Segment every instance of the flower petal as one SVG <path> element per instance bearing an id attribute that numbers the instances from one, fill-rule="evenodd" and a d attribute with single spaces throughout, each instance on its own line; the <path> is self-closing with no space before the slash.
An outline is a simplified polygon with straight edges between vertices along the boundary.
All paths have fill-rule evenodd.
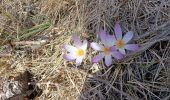
<path id="1" fill-rule="evenodd" d="M 95 56 L 92 60 L 93 63 L 97 63 L 97 62 L 101 61 L 102 57 L 103 59 L 105 55 L 104 56 L 104 52 L 101 53 Z"/>
<path id="2" fill-rule="evenodd" d="M 69 45 L 64 45 L 64 49 L 69 52 L 71 53 L 75 53 L 77 50 L 77 48 L 73 46 Z"/>
<path id="3" fill-rule="evenodd" d="M 121 53 L 125 55 L 126 53 L 124 48 L 120 48 L 119 51 Z"/>
<path id="4" fill-rule="evenodd" d="M 111 53 L 112 51 L 116 51 L 117 50 L 115 46 L 113 46 L 111 47 L 110 48 Z"/>
<path id="5" fill-rule="evenodd" d="M 132 51 L 138 51 L 139 50 L 139 46 L 136 44 L 127 44 L 126 46 L 125 44 L 125 49 Z"/>
<path id="6" fill-rule="evenodd" d="M 115 35 L 111 35 L 109 36 L 110 38 L 109 39 L 112 43 L 113 44 L 115 45 L 116 43 L 116 39 Z"/>
<path id="7" fill-rule="evenodd" d="M 130 31 L 128 32 L 127 32 L 123 38 L 123 39 L 125 42 L 125 43 L 129 42 L 132 38 L 133 37 L 133 33 L 134 32 Z"/>
<path id="8" fill-rule="evenodd" d="M 112 62 L 112 58 L 111 55 L 105 55 L 105 64 L 108 66 L 110 66 Z"/>
<path id="9" fill-rule="evenodd" d="M 124 57 L 122 53 L 121 55 L 121 53 L 117 51 L 113 51 L 112 54 L 113 57 L 119 60 L 120 59 L 122 59 Z"/>
<path id="10" fill-rule="evenodd" d="M 70 61 L 77 59 L 75 58 L 77 57 L 71 54 L 64 54 L 64 56 L 63 56 L 65 60 Z"/>
<path id="11" fill-rule="evenodd" d="M 80 66 L 83 60 L 83 57 L 80 57 L 76 59 L 76 66 Z"/>
<path id="12" fill-rule="evenodd" d="M 74 44 L 76 47 L 80 47 L 82 45 L 81 40 L 79 36 L 74 35 L 73 37 L 72 35 L 73 42 L 74 40 Z"/>
<path id="13" fill-rule="evenodd" d="M 97 43 L 93 42 L 92 41 L 91 46 L 94 50 L 101 51 L 103 51 L 104 47 L 101 45 Z"/>
<path id="14" fill-rule="evenodd" d="M 101 30 L 99 34 L 101 41 L 103 44 L 106 44 L 107 40 L 107 35 L 106 31 L 102 30 Z"/>
<path id="15" fill-rule="evenodd" d="M 87 40 L 84 40 L 81 48 L 86 51 L 88 43 Z"/>
<path id="16" fill-rule="evenodd" d="M 119 24 L 119 22 L 116 22 L 115 26 L 114 27 L 115 34 L 117 39 L 122 39 L 122 32 L 121 28 Z"/>
<path id="17" fill-rule="evenodd" d="M 106 41 L 105 46 L 110 47 L 116 44 L 116 39 L 114 35 L 109 35 L 105 36 L 107 37 Z"/>

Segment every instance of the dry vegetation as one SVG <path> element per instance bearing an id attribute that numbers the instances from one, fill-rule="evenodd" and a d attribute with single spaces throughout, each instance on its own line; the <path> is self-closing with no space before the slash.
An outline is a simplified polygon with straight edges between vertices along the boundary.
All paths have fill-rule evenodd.
<path id="1" fill-rule="evenodd" d="M 43 92 L 35 99 L 40 100 L 99 100 L 152 100 L 170 100 L 170 23 L 170 0 L 0 0 L 0 76 L 7 79 L 10 77 L 16 77 L 27 70 L 34 75 L 29 83 L 30 84 L 36 84 Z M 89 42 L 99 40 L 96 35 L 101 27 L 105 28 L 111 33 L 113 33 L 113 28 L 114 24 L 118 19 L 120 22 L 124 33 L 131 29 L 135 34 L 134 40 L 141 45 L 141 49 L 138 53 L 128 54 L 126 58 L 120 62 L 114 62 L 114 64 L 108 68 L 102 62 L 98 64 L 93 64 L 90 62 L 93 54 L 89 53 L 87 58 L 80 67 L 76 68 L 74 64 L 75 63 L 63 61 L 63 55 L 64 51 L 62 47 L 64 43 L 68 44 L 72 43 L 71 38 L 71 34 L 78 34 L 82 36 L 82 38 L 87 39 Z M 93 51 L 90 48 L 89 51 Z"/>

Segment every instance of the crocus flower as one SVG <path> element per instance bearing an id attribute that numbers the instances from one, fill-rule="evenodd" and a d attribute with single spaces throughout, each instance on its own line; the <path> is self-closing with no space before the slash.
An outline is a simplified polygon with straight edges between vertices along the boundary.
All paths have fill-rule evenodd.
<path id="1" fill-rule="evenodd" d="M 99 35 L 100 35 L 100 38 L 103 45 L 99 44 L 95 42 L 92 42 L 91 45 L 92 48 L 97 51 L 101 51 L 101 53 L 95 56 L 92 60 L 93 63 L 97 63 L 98 62 L 102 59 L 105 58 L 105 64 L 108 66 L 110 66 L 112 62 L 112 56 L 117 59 L 122 59 L 123 57 L 123 55 L 117 51 L 114 45 L 114 36 L 113 36 L 106 34 L 107 33 L 103 30 L 102 30 Z"/>
<path id="2" fill-rule="evenodd" d="M 71 61 L 76 60 L 76 66 L 82 65 L 81 64 L 83 59 L 85 58 L 86 54 L 87 44 L 87 40 L 84 40 L 83 43 L 81 42 L 80 37 L 76 36 L 73 36 L 74 44 L 74 46 L 68 45 L 64 45 L 64 49 L 70 53 L 64 54 L 64 59 L 68 60 L 66 61 Z"/>
<path id="3" fill-rule="evenodd" d="M 116 47 L 119 51 L 120 52 L 123 54 L 126 54 L 125 49 L 132 51 L 137 51 L 139 48 L 140 47 L 136 44 L 128 44 L 128 42 L 132 39 L 133 35 L 133 32 L 131 31 L 127 32 L 124 36 L 123 38 L 122 35 L 122 31 L 120 26 L 118 22 L 115 24 L 115 25 L 114 29 L 116 37 L 117 38 L 113 40 L 116 40 L 114 42 L 116 46 Z"/>

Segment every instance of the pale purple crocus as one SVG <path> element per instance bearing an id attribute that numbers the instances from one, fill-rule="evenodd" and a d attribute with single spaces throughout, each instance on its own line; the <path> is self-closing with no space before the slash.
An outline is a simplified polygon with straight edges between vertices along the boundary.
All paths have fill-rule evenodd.
<path id="1" fill-rule="evenodd" d="M 126 54 L 125 49 L 128 50 L 133 51 L 137 51 L 139 48 L 140 47 L 136 44 L 128 44 L 128 42 L 132 39 L 133 35 L 133 32 L 132 31 L 128 31 L 124 36 L 123 38 L 122 36 L 122 32 L 121 28 L 119 24 L 119 22 L 117 22 L 114 27 L 114 28 L 116 39 L 114 37 L 114 42 L 116 46 L 116 47 L 119 51 L 120 52 L 123 54 Z"/>
<path id="2" fill-rule="evenodd" d="M 93 63 L 96 63 L 100 61 L 104 58 L 105 58 L 105 63 L 108 67 L 109 66 L 112 64 L 112 57 L 113 57 L 117 59 L 122 59 L 123 57 L 123 55 L 117 51 L 114 45 L 114 35 L 111 36 L 111 35 L 106 34 L 106 31 L 102 30 L 101 29 L 99 36 L 100 34 L 100 38 L 103 45 L 96 43 L 97 42 L 92 42 L 91 45 L 92 48 L 97 51 L 100 51 L 101 53 L 95 56 L 92 60 Z"/>
<path id="3" fill-rule="evenodd" d="M 87 44 L 87 40 L 84 40 L 82 43 L 79 36 L 73 36 L 74 44 L 74 46 L 68 45 L 64 45 L 64 49 L 70 53 L 64 54 L 64 59 L 68 60 L 66 61 L 71 61 L 76 60 L 76 66 L 82 65 L 81 64 L 83 60 L 86 56 L 86 51 L 88 42 Z"/>

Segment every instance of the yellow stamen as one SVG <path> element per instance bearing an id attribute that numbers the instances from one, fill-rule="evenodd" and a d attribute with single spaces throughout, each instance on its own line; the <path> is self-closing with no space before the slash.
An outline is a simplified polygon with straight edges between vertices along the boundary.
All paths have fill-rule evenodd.
<path id="1" fill-rule="evenodd" d="M 108 48 L 104 48 L 104 52 L 107 54 L 111 53 L 110 52 L 110 49 Z"/>
<path id="2" fill-rule="evenodd" d="M 78 56 L 83 56 L 85 53 L 86 52 L 82 49 L 78 49 L 76 53 Z"/>
<path id="3" fill-rule="evenodd" d="M 125 44 L 125 42 L 121 39 L 119 40 L 117 40 L 117 47 L 119 48 L 123 48 Z"/>

